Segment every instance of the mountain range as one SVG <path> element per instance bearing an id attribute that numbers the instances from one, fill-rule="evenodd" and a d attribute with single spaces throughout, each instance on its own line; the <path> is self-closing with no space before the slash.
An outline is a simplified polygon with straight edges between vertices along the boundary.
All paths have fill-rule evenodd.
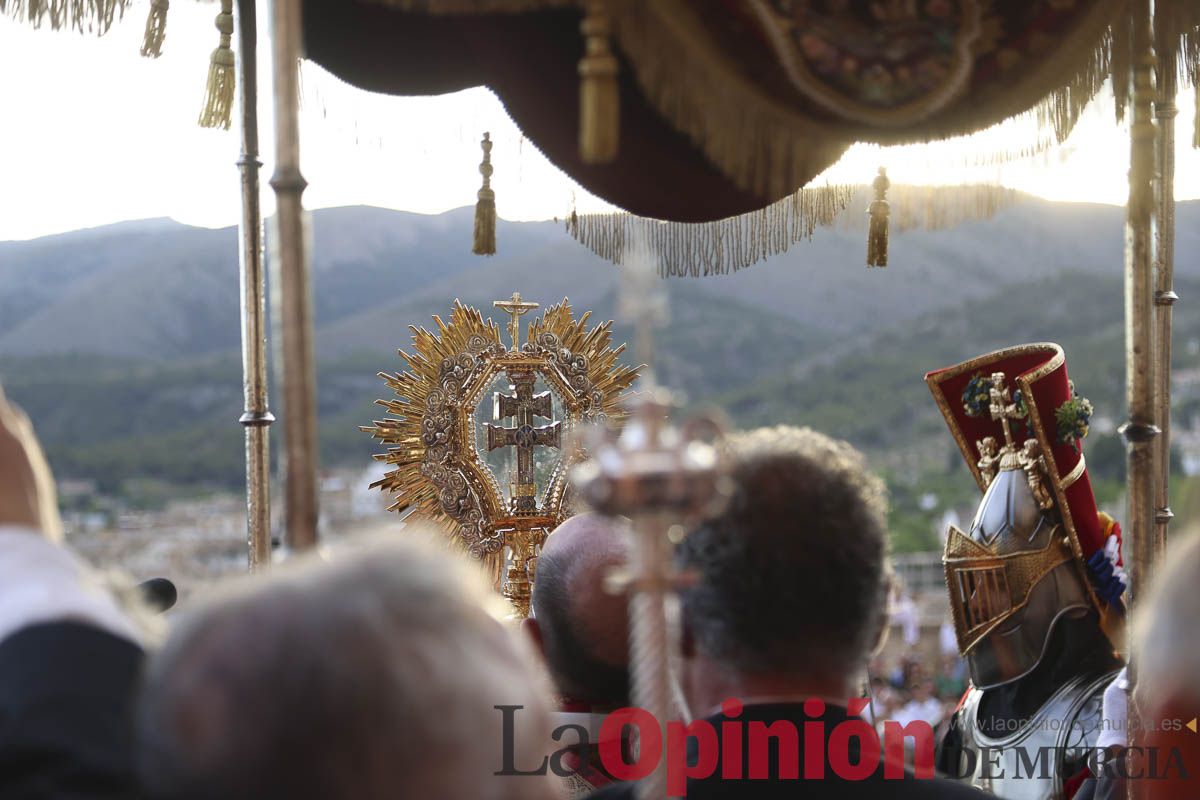
<path id="1" fill-rule="evenodd" d="M 691 405 L 718 404 L 741 426 L 784 422 L 809 424 L 857 443 L 891 479 L 895 503 L 968 482 L 950 468 L 954 450 L 921 379 L 925 371 L 1010 344 L 1051 338 L 1066 346 L 1072 376 L 1097 405 L 1097 417 L 1120 419 L 1124 367 L 1122 328 L 1123 208 L 1055 203 L 1027 198 L 991 218 L 946 230 L 893 233 L 888 269 L 866 269 L 863 233 L 823 228 L 785 253 L 727 276 L 668 280 L 670 320 L 656 337 L 655 367 L 660 380 L 683 391 Z M 178 485 L 240 487 L 242 472 L 238 251 L 236 229 L 207 230 L 157 218 L 0 245 L 0 381 L 32 415 L 59 475 L 94 479 L 114 493 L 129 479 L 152 476 Z M 327 465 L 363 461 L 375 448 L 356 428 L 379 414 L 372 401 L 386 392 L 376 373 L 404 368 L 395 352 L 410 345 L 409 325 L 426 325 L 458 299 L 491 312 L 491 301 L 517 292 L 546 306 L 565 297 L 598 320 L 612 318 L 617 311 L 618 269 L 579 245 L 556 222 L 500 222 L 496 257 L 471 256 L 471 208 L 430 216 L 365 207 L 317 210 L 310 216 L 322 457 Z M 1200 316 L 1187 300 L 1200 293 L 1200 202 L 1187 202 L 1177 208 L 1177 289 L 1184 299 L 1176 308 L 1177 364 L 1194 358 L 1185 343 L 1200 340 Z M 629 321 L 617 320 L 618 341 L 632 337 Z"/>

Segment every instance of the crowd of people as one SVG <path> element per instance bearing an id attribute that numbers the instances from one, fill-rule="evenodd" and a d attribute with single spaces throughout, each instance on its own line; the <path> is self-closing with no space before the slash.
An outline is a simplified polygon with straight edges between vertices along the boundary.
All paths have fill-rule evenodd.
<path id="1" fill-rule="evenodd" d="M 634 789 L 604 756 L 606 748 L 636 761 L 649 744 L 603 724 L 607 714 L 630 704 L 628 607 L 607 578 L 626 561 L 629 534 L 623 522 L 589 514 L 569 519 L 549 538 L 539 559 L 531 619 L 516 629 L 505 621 L 505 609 L 468 560 L 411 533 L 290 559 L 266 576 L 241 577 L 165 621 L 121 584 L 99 578 L 63 545 L 52 479 L 28 418 L 0 396 L 0 798 L 135 798 L 171 800 L 467 798 L 633 797 Z M 838 728 L 861 717 L 862 679 L 887 625 L 887 539 L 884 486 L 852 447 L 807 429 L 777 427 L 731 438 L 733 497 L 724 510 L 695 525 L 677 548 L 678 565 L 693 578 L 681 592 L 676 711 L 703 747 L 687 759 L 683 792 L 691 798 L 798 796 L 783 741 L 761 761 L 733 723 L 795 726 L 805 775 L 804 797 L 982 797 L 964 784 L 896 769 L 886 761 L 851 780 L 830 766 Z M 1197 609 L 1190 581 L 1200 570 L 1200 546 L 1190 541 L 1172 561 L 1141 633 L 1149 653 L 1139 684 L 1153 713 L 1195 716 L 1198 656 L 1185 635 Z M 961 668 L 949 659 L 932 671 L 917 663 L 875 666 L 871 701 L 878 720 L 941 722 L 964 685 Z"/>
<path id="2" fill-rule="evenodd" d="M 940 662 L 929 662 L 909 653 L 890 666 L 880 659 L 873 659 L 868 670 L 871 702 L 868 715 L 880 728 L 885 721 L 896 721 L 904 725 L 919 719 L 937 729 L 949 720 L 967 688 L 967 674 L 965 662 L 955 654 L 942 655 Z"/>

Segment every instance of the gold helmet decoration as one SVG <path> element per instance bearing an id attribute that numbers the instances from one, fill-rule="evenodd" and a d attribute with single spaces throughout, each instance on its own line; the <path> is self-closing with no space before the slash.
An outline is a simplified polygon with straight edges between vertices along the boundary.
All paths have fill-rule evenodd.
<path id="1" fill-rule="evenodd" d="M 1064 355 L 1056 344 L 1029 344 L 1001 350 L 926 375 L 927 383 L 983 495 L 968 531 L 949 529 L 943 561 L 960 652 L 967 658 L 974 684 L 983 689 L 1018 680 L 1039 665 L 1051 633 L 1061 620 L 1093 614 L 1108 628 L 1124 614 L 1121 596 L 1127 584 L 1120 558 L 1120 528 L 1097 509 L 1081 446 L 1092 412 L 1091 403 L 1077 394 L 1067 375 Z"/>

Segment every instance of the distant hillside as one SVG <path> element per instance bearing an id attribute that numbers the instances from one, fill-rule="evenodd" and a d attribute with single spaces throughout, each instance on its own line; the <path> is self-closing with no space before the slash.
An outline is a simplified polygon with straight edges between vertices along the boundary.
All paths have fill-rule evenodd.
<path id="1" fill-rule="evenodd" d="M 0 245 L 0 357 L 58 354 L 97 355 L 162 360 L 218 353 L 237 347 L 238 333 L 236 230 L 199 230 L 161 219 Z M 786 253 L 728 277 L 674 280 L 672 291 L 689 285 L 715 297 L 803 322 L 807 330 L 859 337 L 996 289 L 1067 271 L 1119 277 L 1122 259 L 1122 209 L 1110 207 L 1028 201 L 987 220 L 940 232 L 912 232 L 892 237 L 892 266 L 884 271 L 864 269 L 862 234 L 826 229 Z M 470 255 L 470 208 L 429 216 L 362 207 L 319 210 L 313 216 L 315 309 L 323 355 L 392 349 L 380 339 L 403 339 L 408 325 L 422 322 L 455 299 L 485 304 L 516 289 L 545 303 L 569 294 L 579 306 L 596 306 L 615 286 L 615 268 L 574 243 L 556 223 L 500 223 L 500 254 L 486 260 Z M 1184 203 L 1178 211 L 1178 261 L 1181 275 L 1200 274 L 1200 203 Z"/>
<path id="2" fill-rule="evenodd" d="M 923 372 L 996 347 L 1046 338 L 1066 346 L 1072 376 L 1097 405 L 1097 416 L 1116 420 L 1122 416 L 1122 209 L 1103 206 L 1057 204 L 1030 200 L 987 220 L 940 232 L 913 232 L 893 236 L 889 269 L 865 269 L 863 234 L 824 229 L 786 254 L 726 277 L 670 282 L 671 321 L 658 337 L 657 369 L 662 380 L 684 391 L 692 404 L 720 404 L 740 426 L 796 421 L 848 438 L 866 450 L 891 480 L 894 501 L 917 545 L 931 513 L 915 511 L 919 497 L 933 492 L 944 506 L 969 497 L 970 489 L 921 379 Z M 238 487 L 242 482 L 241 401 L 236 230 L 198 230 L 166 220 L 149 220 L 0 246 L 0 381 L 35 418 L 55 467 L 63 477 L 92 477 L 116 493 L 130 478 L 152 476 L 181 484 Z M 384 393 L 376 372 L 403 368 L 395 349 L 409 347 L 409 327 L 446 311 L 455 298 L 483 307 L 515 290 L 546 305 L 568 296 L 577 310 L 592 309 L 596 320 L 613 318 L 616 308 L 616 269 L 572 241 L 556 223 L 500 223 L 498 256 L 484 259 L 469 254 L 471 209 L 429 216 L 352 206 L 313 213 L 313 269 L 322 457 L 327 464 L 365 460 L 374 446 L 356 427 L 379 415 L 373 401 Z M 1179 207 L 1177 341 L 1200 340 L 1200 311 L 1186 300 L 1200 295 L 1200 202 Z M 618 340 L 633 335 L 625 320 L 617 320 Z M 1181 363 L 1194 359 L 1182 345 L 1175 350 Z"/>

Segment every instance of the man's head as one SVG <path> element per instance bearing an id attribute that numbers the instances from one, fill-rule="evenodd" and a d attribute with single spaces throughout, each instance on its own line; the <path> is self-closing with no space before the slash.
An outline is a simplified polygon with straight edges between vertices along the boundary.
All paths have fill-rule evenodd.
<path id="1" fill-rule="evenodd" d="M 921 679 L 914 682 L 910 688 L 911 697 L 914 701 L 921 702 L 926 702 L 934 696 L 935 689 L 933 682 L 926 679 Z"/>
<path id="2" fill-rule="evenodd" d="M 805 428 L 780 426 L 737 435 L 731 439 L 734 495 L 721 513 L 696 527 L 676 550 L 681 567 L 697 574 L 696 584 L 682 592 L 686 653 L 743 686 L 781 677 L 795 691 L 809 691 L 818 686 L 841 685 L 858 674 L 879 635 L 883 622 L 887 582 L 885 567 L 887 546 L 884 486 L 853 447 Z"/>
<path id="3" fill-rule="evenodd" d="M 560 525 L 547 540 L 538 559 L 532 602 L 535 616 L 527 622 L 527 630 L 543 651 L 547 666 L 560 693 L 574 700 L 604 706 L 620 706 L 628 704 L 628 611 L 624 597 L 606 591 L 605 576 L 626 563 L 629 532 L 624 521 L 592 514 L 574 516 Z"/>
<path id="4" fill-rule="evenodd" d="M 398 796 L 518 798 L 547 796 L 548 787 L 515 777 L 492 777 L 502 760 L 500 704 L 525 706 L 517 720 L 516 764 L 538 763 L 543 752 L 541 726 L 548 724 L 545 708 L 531 682 L 528 661 L 487 606 L 491 601 L 477 575 L 446 553 L 409 543 L 357 547 L 325 563 L 315 558 L 285 565 L 266 578 L 244 580 L 183 620 L 149 667 L 139 709 L 140 770 L 150 796 L 170 800 L 267 800 L 314 797 L 372 800 Z"/>

